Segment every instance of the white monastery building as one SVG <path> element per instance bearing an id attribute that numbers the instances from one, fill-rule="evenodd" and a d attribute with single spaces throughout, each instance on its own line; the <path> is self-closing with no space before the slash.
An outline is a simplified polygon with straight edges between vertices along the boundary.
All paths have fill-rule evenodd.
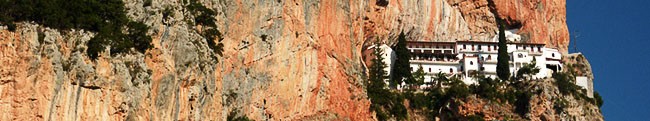
<path id="1" fill-rule="evenodd" d="M 498 51 L 498 43 L 496 35 L 492 41 L 467 41 L 445 42 L 413 41 L 409 41 L 407 45 L 411 53 L 411 70 L 416 71 L 421 65 L 426 74 L 424 82 L 431 82 L 431 78 L 438 73 L 444 73 L 461 78 L 467 84 L 472 84 L 477 83 L 473 75 L 481 74 L 491 78 L 496 78 L 496 70 Z M 531 78 L 539 78 L 550 77 L 553 72 L 557 72 L 562 70 L 561 55 L 557 49 L 545 47 L 545 44 L 537 43 L 527 43 L 519 42 L 521 36 L 511 33 L 506 33 L 508 42 L 507 45 L 510 58 L 510 74 L 515 75 L 518 69 L 525 64 L 529 64 L 534 60 L 540 71 Z M 396 59 L 391 50 L 387 47 L 384 51 L 386 60 L 392 60 Z M 390 62 L 386 63 L 390 66 L 392 66 Z"/>

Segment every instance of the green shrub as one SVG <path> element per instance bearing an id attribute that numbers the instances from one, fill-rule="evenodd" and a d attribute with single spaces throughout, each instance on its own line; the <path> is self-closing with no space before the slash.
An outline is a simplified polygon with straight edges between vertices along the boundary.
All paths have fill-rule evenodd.
<path id="1" fill-rule="evenodd" d="M 468 121 L 484 121 L 486 120 L 482 117 L 484 116 L 478 115 L 470 115 L 466 117 Z"/>
<path id="2" fill-rule="evenodd" d="M 188 24 L 200 25 L 204 27 L 202 31 L 196 31 L 208 42 L 208 47 L 212 50 L 214 54 L 218 55 L 222 55 L 223 49 L 223 43 L 216 43 L 215 41 L 221 42 L 223 40 L 222 33 L 217 29 L 215 15 L 216 17 L 216 12 L 213 10 L 208 8 L 200 3 L 196 0 L 189 0 L 187 1 L 183 1 L 189 3 L 185 7 L 194 17 L 193 21 L 188 22 Z M 166 8 L 162 15 L 166 18 L 172 12 L 168 12 Z M 216 56 L 213 57 L 217 60 Z"/>
<path id="3" fill-rule="evenodd" d="M 594 100 L 595 104 L 599 107 L 603 107 L 601 106 L 605 103 L 604 102 L 602 98 L 599 93 L 594 91 L 593 97 L 594 95 Z"/>
<path id="4" fill-rule="evenodd" d="M 234 109 L 230 111 L 227 116 L 227 121 L 254 121 L 248 118 L 248 117 L 242 114 L 239 114 L 239 110 Z M 239 115 L 243 115 L 244 116 L 237 116 Z"/>
<path id="5" fill-rule="evenodd" d="M 28 21 L 32 21 L 47 27 L 63 30 L 76 29 L 82 29 L 98 33 L 87 44 L 88 48 L 87 53 L 91 59 L 95 59 L 98 55 L 98 53 L 104 50 L 105 46 L 110 45 L 112 54 L 127 52 L 130 48 L 134 48 L 140 52 L 143 52 L 150 47 L 151 38 L 146 34 L 148 27 L 140 23 L 130 21 L 126 15 L 123 2 L 120 0 L 16 0 L 4 1 L 0 1 L 0 8 L 4 8 L 0 12 L 0 23 L 9 26 L 10 31 L 15 29 L 14 22 Z M 127 33 L 122 33 L 125 28 Z"/>
<path id="6" fill-rule="evenodd" d="M 556 80 L 555 83 L 559 90 L 563 95 L 576 94 L 577 94 L 577 90 L 580 88 L 576 85 L 575 84 L 575 78 L 573 77 L 569 74 L 561 72 L 557 73 L 553 73 L 553 78 Z"/>
<path id="7" fill-rule="evenodd" d="M 515 112 L 519 114 L 520 116 L 524 117 L 529 111 L 530 107 L 530 103 L 529 103 L 531 99 L 532 94 L 528 92 L 522 92 L 517 94 L 517 100 L 515 102 Z"/>

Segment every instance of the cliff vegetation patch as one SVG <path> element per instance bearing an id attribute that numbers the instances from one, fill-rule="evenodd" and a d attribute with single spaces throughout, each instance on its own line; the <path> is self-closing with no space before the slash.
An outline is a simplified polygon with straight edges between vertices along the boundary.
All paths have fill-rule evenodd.
<path id="1" fill-rule="evenodd" d="M 148 49 L 152 47 L 151 42 L 151 38 L 147 33 L 149 27 L 141 22 L 136 22 L 128 19 L 124 7 L 124 3 L 120 0 L 14 0 L 4 1 L 0 1 L 0 8 L 4 8 L 0 12 L 0 24 L 7 26 L 10 31 L 14 31 L 16 28 L 15 22 L 33 22 L 48 27 L 65 31 L 72 29 L 81 29 L 98 33 L 87 43 L 88 47 L 86 52 L 91 59 L 96 59 L 100 53 L 109 45 L 111 54 L 117 54 L 127 52 L 133 48 L 137 51 L 144 53 Z"/>

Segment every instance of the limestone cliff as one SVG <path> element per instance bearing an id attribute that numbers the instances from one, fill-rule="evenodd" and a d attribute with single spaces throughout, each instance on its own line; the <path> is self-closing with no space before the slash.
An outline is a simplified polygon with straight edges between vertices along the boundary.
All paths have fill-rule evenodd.
<path id="1" fill-rule="evenodd" d="M 144 23 L 151 27 L 148 33 L 153 37 L 153 48 L 143 53 L 134 52 L 112 56 L 105 52 L 96 60 L 89 59 L 85 52 L 86 44 L 96 33 L 83 30 L 62 31 L 27 22 L 18 23 L 17 31 L 8 31 L 4 26 L 0 32 L 0 103 L 0 120 L 225 120 L 231 110 L 239 110 L 240 115 L 256 120 L 374 120 L 373 113 L 368 110 L 369 103 L 362 82 L 366 77 L 363 51 L 375 38 L 392 44 L 400 31 L 406 32 L 412 40 L 444 41 L 465 40 L 483 40 L 496 34 L 496 25 L 487 7 L 487 0 L 435 0 L 419 1 L 413 0 L 391 1 L 297 0 L 255 1 L 249 0 L 200 0 L 202 4 L 216 11 L 217 26 L 224 36 L 224 50 L 218 61 L 211 58 L 207 41 L 217 41 L 204 39 L 195 31 L 201 26 L 191 26 L 183 23 L 192 16 L 181 7 L 183 2 L 174 0 L 153 0 L 150 5 L 144 5 L 146 0 L 123 0 L 130 19 Z M 494 0 L 502 17 L 507 18 L 510 28 L 520 28 L 519 33 L 536 42 L 543 42 L 566 51 L 568 43 L 564 0 L 519 1 L 513 0 Z M 171 10 L 169 18 L 164 18 L 165 10 Z"/>

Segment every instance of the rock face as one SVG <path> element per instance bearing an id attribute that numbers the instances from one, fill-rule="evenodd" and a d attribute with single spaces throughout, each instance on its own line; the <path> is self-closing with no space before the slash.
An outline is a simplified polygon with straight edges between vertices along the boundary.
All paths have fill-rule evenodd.
<path id="1" fill-rule="evenodd" d="M 558 0 L 525 1 L 515 0 L 442 0 L 410 1 L 390 1 L 387 6 L 369 5 L 365 10 L 364 26 L 364 31 L 366 39 L 375 37 L 392 42 L 401 31 L 408 33 L 411 40 L 432 41 L 441 41 L 474 40 L 483 41 L 490 40 L 498 31 L 495 19 L 495 14 L 489 11 L 488 1 L 494 2 L 500 17 L 505 19 L 509 29 L 518 29 L 517 34 L 523 35 L 525 41 L 540 43 L 546 43 L 548 47 L 555 47 L 566 53 L 569 42 L 569 37 L 568 28 L 566 24 L 566 0 Z M 376 1 L 371 0 L 371 4 Z"/>
<path id="2" fill-rule="evenodd" d="M 192 16 L 182 8 L 183 2 L 154 0 L 147 7 L 142 0 L 124 0 L 129 17 L 133 20 L 143 22 L 152 28 L 148 32 L 153 38 L 153 48 L 143 53 L 134 52 L 112 56 L 103 52 L 98 60 L 90 60 L 85 52 L 87 42 L 95 33 L 82 30 L 56 30 L 26 22 L 20 23 L 15 33 L 3 27 L 0 32 L 0 104 L 0 120 L 225 120 L 231 111 L 238 110 L 238 116 L 246 116 L 255 120 L 374 120 L 373 113 L 368 110 L 369 105 L 362 81 L 366 76 L 363 50 L 377 39 L 392 44 L 399 32 L 404 31 L 411 40 L 443 41 L 466 40 L 485 40 L 497 33 L 493 14 L 489 12 L 486 0 L 437 0 L 417 1 L 411 0 L 379 2 L 372 0 L 363 1 L 323 0 L 284 0 L 270 1 L 200 0 L 202 4 L 216 11 L 217 27 L 224 35 L 224 51 L 217 61 L 213 58 L 207 42 L 217 40 L 204 40 L 196 31 L 199 26 L 191 26 L 183 22 Z M 508 19 L 511 28 L 521 27 L 518 34 L 527 35 L 533 42 L 544 42 L 565 51 L 568 43 L 568 33 L 565 20 L 565 0 L 524 1 L 508 0 L 494 0 L 501 16 Z M 165 9 L 171 10 L 170 17 L 163 18 Z"/>

